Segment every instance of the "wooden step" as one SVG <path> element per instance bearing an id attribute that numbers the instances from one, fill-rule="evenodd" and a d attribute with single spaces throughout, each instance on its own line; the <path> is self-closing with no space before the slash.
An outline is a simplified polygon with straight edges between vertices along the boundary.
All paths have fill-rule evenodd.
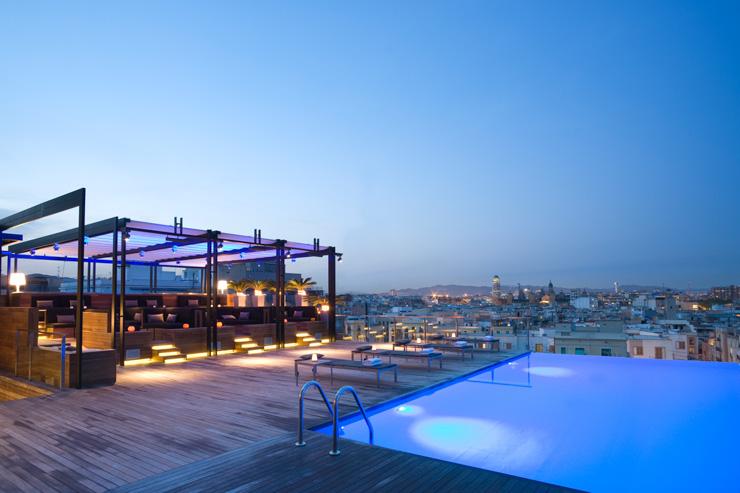
<path id="1" fill-rule="evenodd" d="M 32 397 L 37 397 L 51 394 L 50 391 L 20 382 L 10 378 L 0 377 L 0 402 L 5 401 L 22 399 Z"/>
<path id="2" fill-rule="evenodd" d="M 156 356 L 164 358 L 172 356 L 176 356 L 182 354 L 176 349 L 171 349 L 173 350 L 170 350 L 158 351 Z"/>
<path id="3" fill-rule="evenodd" d="M 174 344 L 169 343 L 159 343 L 152 345 L 151 349 L 154 351 L 159 351 L 172 350 L 177 348 L 173 345 Z"/>
<path id="4" fill-rule="evenodd" d="M 161 357 L 161 358 L 165 364 L 171 364 L 183 362 L 187 359 L 185 355 L 181 353 L 178 352 L 177 354 L 173 354 L 166 356 Z"/>

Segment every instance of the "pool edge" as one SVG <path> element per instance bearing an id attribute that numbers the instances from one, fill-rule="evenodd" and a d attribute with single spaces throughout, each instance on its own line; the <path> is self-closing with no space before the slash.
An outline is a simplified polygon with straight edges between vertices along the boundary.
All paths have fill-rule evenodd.
<path id="1" fill-rule="evenodd" d="M 392 404 L 403 400 L 407 400 L 417 395 L 437 388 L 445 387 L 476 374 L 503 365 L 521 358 L 533 353 L 531 350 L 487 365 L 482 367 L 441 381 L 400 395 L 365 408 L 366 413 L 371 416 L 377 412 L 379 408 L 387 406 L 391 407 Z M 341 422 L 348 421 L 353 422 L 362 416 L 359 410 L 358 410 L 339 418 Z M 320 433 L 319 429 L 332 425 L 334 423 L 330 420 L 308 428 L 309 430 Z"/>

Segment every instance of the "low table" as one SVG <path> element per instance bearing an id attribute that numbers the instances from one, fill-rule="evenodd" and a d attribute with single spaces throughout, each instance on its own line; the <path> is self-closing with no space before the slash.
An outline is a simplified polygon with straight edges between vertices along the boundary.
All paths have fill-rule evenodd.
<path id="1" fill-rule="evenodd" d="M 296 385 L 297 387 L 299 384 L 299 366 L 307 366 L 311 368 L 312 375 L 314 380 L 318 379 L 317 378 L 317 367 L 325 364 L 330 363 L 331 360 L 325 359 L 312 360 L 310 359 L 296 359 L 294 362 Z"/>

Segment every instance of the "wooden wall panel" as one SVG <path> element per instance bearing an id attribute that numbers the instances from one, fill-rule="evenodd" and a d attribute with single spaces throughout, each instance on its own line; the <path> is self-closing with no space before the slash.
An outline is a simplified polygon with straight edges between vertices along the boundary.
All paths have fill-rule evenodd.
<path id="1" fill-rule="evenodd" d="M 2 307 L 0 311 L 0 369 L 10 372 L 17 376 L 27 376 L 28 372 L 29 350 L 37 339 L 38 315 L 38 310 L 34 308 L 22 307 Z"/>

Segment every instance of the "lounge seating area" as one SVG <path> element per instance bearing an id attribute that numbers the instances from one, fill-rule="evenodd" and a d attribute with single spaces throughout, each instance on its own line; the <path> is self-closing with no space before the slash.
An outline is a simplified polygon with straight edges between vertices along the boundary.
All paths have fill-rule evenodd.
<path id="1" fill-rule="evenodd" d="M 1 219 L 0 276 L 4 267 L 17 279 L 24 278 L 23 264 L 26 260 L 72 264 L 76 279 L 75 287 L 69 286 L 69 276 L 55 278 L 54 289 L 66 288 L 69 292 L 24 292 L 19 287 L 12 293 L 8 285 L 0 295 L 0 309 L 21 308 L 31 322 L 33 344 L 38 344 L 37 330 L 50 339 L 65 337 L 74 349 L 78 386 L 84 373 L 82 353 L 86 351 L 109 351 L 119 366 L 182 362 L 194 358 L 245 351 L 249 354 L 298 346 L 317 347 L 336 338 L 336 264 L 342 257 L 334 247 L 322 245 L 316 237 L 312 244 L 264 237 L 258 228 L 251 235 L 226 233 L 214 228 L 197 229 L 183 226 L 182 218 L 169 225 L 138 221 L 118 216 L 89 224 L 85 223 L 85 189 L 79 189 Z M 306 305 L 306 293 L 286 271 L 286 258 L 293 262 L 302 258 L 325 258 L 327 262 L 327 286 L 314 295 L 324 297 L 322 310 Z M 70 209 L 77 209 L 78 224 L 75 228 L 31 239 L 5 231 Z M 240 266 L 241 278 L 230 278 L 233 266 Z M 252 269 L 250 264 L 264 264 L 271 266 L 268 270 Z M 175 285 L 187 285 L 188 292 L 172 292 Z M 249 272 L 261 272 L 260 277 L 253 279 L 242 277 Z M 136 280 L 135 292 L 131 292 L 128 280 Z M 160 275 L 170 284 L 160 287 Z M 256 286 L 260 283 L 268 288 L 266 293 Z M 290 299 L 302 306 L 287 306 Z M 264 277 L 264 272 L 273 272 L 272 279 Z M 49 288 L 49 282 L 33 284 Z M 149 285 L 144 286 L 148 271 Z"/>

